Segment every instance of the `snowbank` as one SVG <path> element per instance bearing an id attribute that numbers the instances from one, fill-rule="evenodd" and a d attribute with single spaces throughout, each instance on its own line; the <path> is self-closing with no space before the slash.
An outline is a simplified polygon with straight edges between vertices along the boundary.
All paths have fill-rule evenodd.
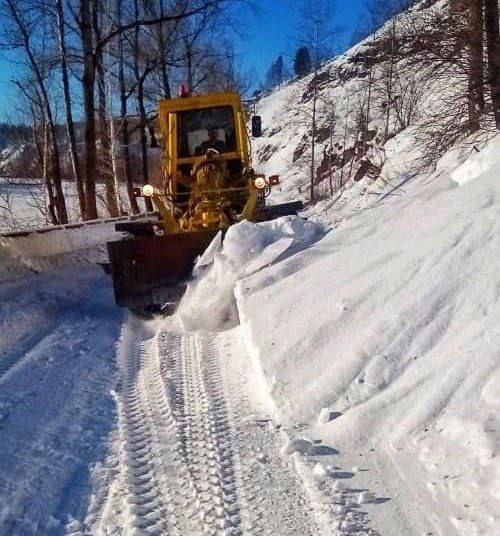
<path id="1" fill-rule="evenodd" d="M 344 452 L 369 445 L 383 447 L 402 472 L 431 487 L 435 499 L 441 492 L 452 505 L 447 512 L 450 524 L 460 534 L 490 533 L 498 525 L 500 428 L 500 332 L 498 321 L 500 306 L 500 167 L 497 137 L 481 154 L 472 157 L 452 173 L 437 173 L 432 180 L 422 177 L 410 182 L 404 196 L 392 196 L 345 219 L 336 213 L 337 228 L 307 249 L 260 264 L 261 270 L 250 273 L 237 265 L 231 276 L 231 287 L 236 286 L 238 313 L 249 343 L 284 422 L 307 422 L 315 434 Z M 206 310 L 211 311 L 210 291 L 227 283 L 224 267 L 233 261 L 226 260 L 216 268 L 217 260 L 207 280 L 198 282 L 199 302 L 207 297 Z M 244 224 L 227 237 L 227 259 L 242 259 L 245 267 L 249 264 L 240 251 L 240 242 L 248 236 Z M 267 239 L 254 249 L 258 254 L 273 246 Z M 327 411 L 337 418 L 318 424 L 318 417 Z M 270 232 L 269 237 L 280 241 L 288 237 Z"/>
<path id="2" fill-rule="evenodd" d="M 253 223 L 245 221 L 231 227 L 227 232 L 223 242 L 220 235 L 215 238 L 212 244 L 198 262 L 194 271 L 194 280 L 190 283 L 178 308 L 176 318 L 184 329 L 208 329 L 214 331 L 234 325 L 238 318 L 235 306 L 234 292 L 238 282 L 252 274 L 309 246 L 324 233 L 324 225 L 303 220 L 296 216 L 288 216 L 266 223 Z"/>

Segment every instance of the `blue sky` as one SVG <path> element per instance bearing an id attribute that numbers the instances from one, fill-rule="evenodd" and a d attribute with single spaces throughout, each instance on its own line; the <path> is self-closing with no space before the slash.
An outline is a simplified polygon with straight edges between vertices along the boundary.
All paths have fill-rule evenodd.
<path id="1" fill-rule="evenodd" d="M 239 24 L 242 29 L 242 35 L 235 37 L 235 48 L 237 52 L 240 66 L 244 71 L 253 71 L 258 78 L 262 78 L 272 61 L 280 54 L 289 55 L 293 54 L 294 38 L 298 22 L 297 12 L 294 8 L 297 3 L 292 0 L 253 0 L 254 9 L 245 9 L 238 13 Z M 16 74 L 17 66 L 8 61 L 5 53 L 0 53 L 0 121 L 4 120 L 15 121 L 18 116 L 15 110 L 15 89 L 10 82 L 10 78 Z M 345 39 L 349 40 L 355 25 L 364 0 L 337 0 L 337 24 L 343 28 Z M 316 0 L 310 0 L 312 6 Z"/>
<path id="2" fill-rule="evenodd" d="M 298 23 L 298 16 L 295 8 L 298 3 L 291 0 L 254 0 L 255 12 L 246 9 L 243 18 L 243 25 L 247 26 L 247 39 L 240 38 L 236 40 L 236 49 L 239 54 L 242 67 L 246 70 L 254 68 L 259 76 L 263 77 L 268 67 L 279 54 L 291 55 L 295 46 L 294 37 Z M 335 24 L 343 29 L 343 36 L 344 42 L 349 42 L 365 0 L 336 0 L 336 19 Z M 316 0 L 309 0 L 313 7 Z M 291 62 L 292 58 L 287 58 Z"/>

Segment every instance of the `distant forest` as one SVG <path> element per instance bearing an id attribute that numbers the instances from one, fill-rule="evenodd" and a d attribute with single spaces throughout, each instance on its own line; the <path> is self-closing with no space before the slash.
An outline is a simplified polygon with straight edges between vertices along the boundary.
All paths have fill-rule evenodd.
<path id="1" fill-rule="evenodd" d="M 5 123 L 0 123 L 0 150 L 4 149 L 9 145 L 20 143 L 24 143 L 31 140 L 32 136 L 32 131 L 31 127 L 24 125 L 13 125 Z"/>

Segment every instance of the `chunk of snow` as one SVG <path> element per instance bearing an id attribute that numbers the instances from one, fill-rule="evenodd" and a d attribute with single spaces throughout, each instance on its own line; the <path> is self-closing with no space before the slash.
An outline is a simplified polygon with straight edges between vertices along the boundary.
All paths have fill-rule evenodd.
<path id="1" fill-rule="evenodd" d="M 314 453 L 314 443 L 310 440 L 304 437 L 297 437 L 293 438 L 288 438 L 284 446 L 282 447 L 281 452 L 282 455 L 290 455 L 296 452 L 304 454 L 310 455 Z"/>
<path id="2" fill-rule="evenodd" d="M 461 186 L 486 174 L 497 166 L 500 166 L 500 135 L 498 135 L 486 148 L 471 156 L 456 169 L 451 172 L 451 177 L 457 184 Z"/>
<path id="3" fill-rule="evenodd" d="M 332 486 L 332 490 L 335 492 L 340 492 L 345 491 L 346 487 L 346 486 L 342 481 L 338 480 L 336 480 Z"/>
<path id="4" fill-rule="evenodd" d="M 357 499 L 357 503 L 361 505 L 366 503 L 373 502 L 375 499 L 375 495 L 372 493 L 368 491 L 363 491 L 358 494 Z"/>
<path id="5" fill-rule="evenodd" d="M 339 413 L 334 411 L 327 407 L 323 407 L 320 411 L 318 418 L 318 422 L 319 424 L 323 424 L 327 423 L 336 418 L 339 414 Z"/>
<path id="6" fill-rule="evenodd" d="M 326 478 L 329 474 L 329 472 L 327 468 L 322 464 L 318 462 L 318 463 L 315 464 L 313 471 L 314 476 L 321 478 Z"/>
<path id="7" fill-rule="evenodd" d="M 222 233 L 223 232 L 219 231 L 209 246 L 202 254 L 198 259 L 194 271 L 195 274 L 200 272 L 200 269 L 213 263 L 216 254 L 222 247 Z"/>

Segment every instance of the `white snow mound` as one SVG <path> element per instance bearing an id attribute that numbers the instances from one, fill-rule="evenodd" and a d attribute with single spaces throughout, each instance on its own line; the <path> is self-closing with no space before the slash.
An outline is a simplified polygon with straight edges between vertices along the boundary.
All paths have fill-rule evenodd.
<path id="1" fill-rule="evenodd" d="M 451 177 L 457 184 L 461 186 L 495 169 L 495 167 L 500 170 L 500 136 L 498 136 L 484 149 L 476 153 L 459 166 L 458 168 L 451 172 Z"/>
<path id="2" fill-rule="evenodd" d="M 262 372 L 283 424 L 310 423 L 304 431 L 343 452 L 374 449 L 393 461 L 421 495 L 430 485 L 438 503 L 441 498 L 454 504 L 447 510 L 460 535 L 493 534 L 492 528 L 500 526 L 498 502 L 500 495 L 500 387 L 500 141 L 498 136 L 482 152 L 468 158 L 458 169 L 449 163 L 435 173 L 416 176 L 394 195 L 382 196 L 372 206 L 354 211 L 337 206 L 327 215 L 338 227 L 308 249 L 248 276 L 237 285 L 238 315 L 257 370 Z"/>
<path id="3" fill-rule="evenodd" d="M 234 324 L 237 320 L 234 293 L 238 281 L 303 249 L 315 242 L 326 231 L 322 224 L 306 221 L 296 216 L 288 216 L 269 222 L 261 223 L 241 222 L 229 228 L 222 243 L 219 234 L 198 262 L 194 269 L 195 278 L 189 285 L 177 311 L 176 318 L 184 329 L 208 329 L 214 331 Z"/>

